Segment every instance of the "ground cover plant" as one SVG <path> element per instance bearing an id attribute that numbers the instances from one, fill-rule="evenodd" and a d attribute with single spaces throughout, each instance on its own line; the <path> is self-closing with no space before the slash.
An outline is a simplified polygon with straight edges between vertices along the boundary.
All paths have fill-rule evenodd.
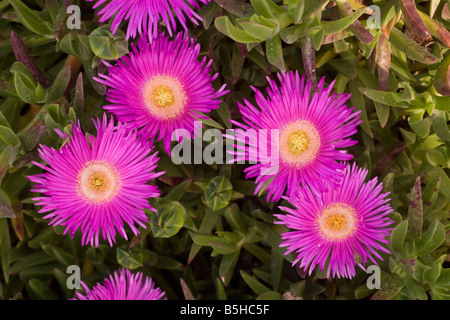
<path id="1" fill-rule="evenodd" d="M 445 300 L 450 299 L 450 167 L 450 0 L 127 0 L 0 0 L 0 299 L 65 299 L 272 300 Z"/>

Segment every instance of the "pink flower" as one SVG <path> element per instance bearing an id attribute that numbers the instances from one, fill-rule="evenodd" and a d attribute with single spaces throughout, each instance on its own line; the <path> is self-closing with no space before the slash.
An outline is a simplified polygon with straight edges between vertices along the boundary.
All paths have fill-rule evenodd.
<path id="1" fill-rule="evenodd" d="M 151 155 L 152 145 L 145 139 L 141 139 L 135 131 L 127 131 L 122 123 L 115 125 L 113 118 L 108 122 L 105 114 L 102 121 L 96 119 L 94 123 L 97 130 L 97 136 L 85 136 L 79 124 L 72 124 L 72 134 L 69 141 L 59 151 L 41 144 L 39 152 L 40 156 L 47 164 L 32 162 L 43 169 L 44 173 L 27 177 L 36 184 L 31 191 L 44 194 L 35 198 L 35 205 L 43 206 L 38 213 L 48 213 L 43 219 L 50 219 L 49 224 L 54 226 L 61 225 L 66 226 L 64 234 L 69 232 L 72 238 L 77 230 L 81 229 L 83 245 L 87 243 L 98 246 L 100 233 L 111 245 L 115 242 L 116 230 L 121 236 L 128 238 L 123 225 L 127 224 L 135 234 L 140 233 L 134 224 L 144 227 L 149 221 L 143 209 L 155 211 L 148 202 L 148 198 L 160 196 L 156 186 L 147 183 L 164 173 L 154 173 L 158 159 L 155 153 Z"/>
<path id="2" fill-rule="evenodd" d="M 299 188 L 307 186 L 319 191 L 324 191 L 331 187 L 336 186 L 342 177 L 342 170 L 346 166 L 341 162 L 350 160 L 353 156 L 342 149 L 353 145 L 358 142 L 348 138 L 357 132 L 357 126 L 363 121 L 359 121 L 360 112 L 353 112 L 354 108 L 348 108 L 344 102 L 349 98 L 349 94 L 336 94 L 330 95 L 334 81 L 329 87 L 325 88 L 325 78 L 320 81 L 317 92 L 311 92 L 311 85 L 304 75 L 301 79 L 298 72 L 279 73 L 280 88 L 275 81 L 268 79 L 270 87 L 267 88 L 267 98 L 259 90 L 252 88 L 256 94 L 256 107 L 244 98 L 244 105 L 237 103 L 244 123 L 230 120 L 237 128 L 235 138 L 241 145 L 236 146 L 233 162 L 255 160 L 256 164 L 251 165 L 245 169 L 247 179 L 256 177 L 257 188 L 255 194 L 267 183 L 267 200 L 278 201 L 286 190 L 286 195 L 291 196 L 298 192 Z M 279 152 L 275 155 L 278 165 L 275 169 L 270 161 L 263 161 L 266 156 L 274 157 L 273 150 Z M 257 141 L 262 138 L 260 132 L 267 130 L 268 141 Z M 274 136 L 273 132 L 279 133 Z"/>
<path id="3" fill-rule="evenodd" d="M 314 193 L 307 188 L 296 198 L 287 198 L 296 208 L 279 207 L 288 214 L 276 215 L 281 221 L 275 223 L 286 225 L 291 231 L 283 233 L 281 247 L 287 247 L 286 255 L 294 251 L 297 255 L 293 263 L 306 270 L 311 274 L 314 268 L 318 265 L 320 270 L 327 269 L 327 276 L 351 278 L 355 275 L 355 254 L 359 255 L 362 261 L 361 268 L 369 259 L 372 263 L 377 264 L 374 257 L 383 260 L 377 251 L 390 252 L 381 244 L 387 244 L 392 228 L 388 228 L 394 221 L 387 217 L 393 210 L 388 203 L 390 199 L 386 197 L 389 193 L 381 193 L 383 187 L 381 183 L 377 184 L 377 178 L 364 182 L 368 172 L 366 169 L 357 168 L 355 164 L 352 166 L 348 165 L 343 172 L 344 176 L 339 187 L 331 189 L 324 193 Z"/>
<path id="4" fill-rule="evenodd" d="M 200 122 L 200 119 L 210 119 L 206 114 L 219 107 L 220 102 L 218 98 L 229 92 L 224 90 L 225 84 L 217 92 L 211 84 L 219 75 L 210 76 L 211 59 L 208 63 L 206 57 L 199 61 L 200 44 L 195 45 L 193 40 L 184 38 L 180 32 L 175 39 L 171 40 L 162 33 L 150 46 L 145 37 L 141 38 L 130 54 L 124 57 L 114 66 L 109 66 L 109 75 L 100 75 L 96 80 L 108 86 L 107 100 L 112 103 L 103 108 L 116 115 L 119 121 L 125 122 L 129 128 L 141 130 L 151 137 L 158 136 L 157 141 L 164 139 L 164 149 L 170 155 L 171 140 L 175 129 L 183 129 L 190 133 L 183 135 L 188 139 L 194 136 L 194 122 Z M 181 142 L 181 136 L 176 135 L 177 140 Z"/>
<path id="5" fill-rule="evenodd" d="M 170 35 L 172 35 L 172 29 L 176 31 L 176 22 L 179 21 L 185 30 L 187 30 L 186 21 L 186 17 L 196 25 L 198 25 L 198 21 L 202 21 L 202 19 L 193 9 L 200 9 L 199 3 L 207 4 L 211 0 L 114 0 L 110 1 L 104 0 L 97 0 L 92 9 L 95 9 L 108 1 L 106 6 L 101 9 L 97 15 L 101 15 L 100 22 L 105 22 L 112 18 L 111 32 L 115 33 L 122 21 L 128 21 L 128 26 L 126 35 L 127 41 L 130 37 L 135 38 L 138 34 L 146 34 L 150 37 L 157 35 L 158 25 L 162 21 L 167 28 Z M 96 0 L 86 0 L 90 2 Z"/>
<path id="6" fill-rule="evenodd" d="M 146 277 L 144 283 L 143 278 L 143 274 L 140 272 L 133 274 L 127 269 L 123 269 L 118 273 L 117 271 L 104 280 L 102 284 L 99 283 L 90 290 L 82 281 L 81 283 L 85 290 L 86 294 L 84 295 L 76 291 L 76 298 L 72 300 L 161 300 L 166 293 L 155 287 L 155 284 L 151 278 Z"/>

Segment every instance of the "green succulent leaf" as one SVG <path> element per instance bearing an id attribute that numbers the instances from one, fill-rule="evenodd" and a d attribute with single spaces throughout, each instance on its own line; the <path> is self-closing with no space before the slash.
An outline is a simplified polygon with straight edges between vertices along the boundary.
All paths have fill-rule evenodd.
<path id="1" fill-rule="evenodd" d="M 391 31 L 389 41 L 395 46 L 399 49 L 404 51 L 406 55 L 413 59 L 426 64 L 431 64 L 436 62 L 437 58 L 435 56 L 424 49 L 414 41 L 399 30 L 394 27 Z"/>
<path id="2" fill-rule="evenodd" d="M 413 188 L 411 192 L 411 196 L 409 204 L 408 217 L 407 216 L 408 222 L 408 235 L 412 237 L 413 239 L 417 239 L 421 238 L 422 234 L 423 220 L 423 210 L 422 199 L 421 182 L 420 175 L 416 180 Z"/>
<path id="3" fill-rule="evenodd" d="M 277 26 L 277 25 L 272 23 L 268 20 L 263 17 L 256 19 L 253 15 L 250 21 L 239 21 L 238 23 L 249 35 L 253 37 L 259 41 L 264 41 L 268 39 L 274 32 Z"/>
<path id="4" fill-rule="evenodd" d="M 38 87 L 42 88 L 35 80 L 31 73 L 23 63 L 15 61 L 11 68 L 11 72 L 13 73 L 14 81 L 14 86 L 17 92 L 17 95 L 25 102 L 30 103 L 42 100 L 42 97 L 37 97 L 36 91 Z"/>
<path id="5" fill-rule="evenodd" d="M 117 260 L 118 263 L 123 267 L 132 270 L 143 266 L 143 254 L 141 253 L 135 252 L 132 250 L 127 250 L 123 248 L 117 248 L 116 254 Z"/>
<path id="6" fill-rule="evenodd" d="M 177 201 L 171 201 L 170 203 L 164 204 L 159 207 L 157 212 L 152 214 L 150 221 L 153 234 L 156 237 L 169 238 L 177 234 L 184 225 L 186 213 L 186 209 Z"/>
<path id="7" fill-rule="evenodd" d="M 69 84 L 71 77 L 71 70 L 69 66 L 65 66 L 65 67 L 61 69 L 61 70 L 56 77 L 52 85 L 48 88 L 48 92 L 46 95 L 45 101 L 51 103 L 63 95 Z"/>
<path id="8" fill-rule="evenodd" d="M 270 63 L 275 66 L 281 70 L 285 70 L 281 40 L 278 34 L 266 41 L 266 52 L 267 58 Z"/>
<path id="9" fill-rule="evenodd" d="M 226 10 L 235 15 L 239 17 L 247 17 L 252 15 L 256 12 L 255 11 L 252 5 L 249 3 L 243 1 L 237 0 L 216 0 L 215 2 L 225 9 Z"/>
<path id="10" fill-rule="evenodd" d="M 450 300 L 450 274 L 448 266 L 450 194 L 450 0 L 211 0 L 191 8 L 197 13 L 185 26 L 185 36 L 192 38 L 194 45 L 176 47 L 171 35 L 160 49 L 154 38 L 150 43 L 153 54 L 163 48 L 161 57 L 145 65 L 135 62 L 145 56 L 136 45 L 138 40 L 125 36 L 135 17 L 131 11 L 113 33 L 110 23 L 99 22 L 99 9 L 87 1 L 29 0 L 0 0 L 1 22 L 0 51 L 0 300 L 69 299 L 76 297 L 67 280 L 74 280 L 67 267 L 79 266 L 81 279 L 90 289 L 116 270 L 127 269 L 151 278 L 168 300 L 186 299 L 251 300 L 423 300 Z M 294 109 L 308 103 L 308 112 L 326 125 L 333 120 L 349 121 L 345 114 L 335 119 L 323 118 L 316 106 L 323 103 L 360 113 L 360 124 L 342 141 L 334 141 L 336 152 L 348 154 L 357 166 L 368 170 L 366 182 L 376 183 L 386 202 L 381 206 L 392 213 L 383 218 L 394 221 L 387 229 L 386 250 L 371 250 L 379 268 L 371 275 L 359 269 L 351 280 L 327 276 L 328 260 L 322 270 L 292 264 L 308 254 L 300 247 L 292 251 L 286 246 L 297 234 L 294 226 L 281 219 L 292 206 L 291 198 L 267 199 L 267 190 L 277 177 L 257 177 L 259 164 L 229 162 L 237 148 L 230 150 L 232 130 L 247 125 L 253 128 L 272 126 L 275 117 L 290 122 L 297 113 Z M 103 159 L 116 168 L 120 191 L 110 202 L 91 203 L 117 212 L 142 209 L 147 218 L 138 223 L 122 212 L 123 232 L 118 232 L 111 243 L 100 234 L 98 246 L 81 246 L 89 227 L 88 218 L 75 214 L 63 222 L 57 215 L 74 204 L 70 195 L 63 199 L 71 184 L 83 193 L 69 167 L 79 168 L 118 147 L 120 151 Z M 167 98 L 174 98 L 156 123 L 137 121 L 139 137 L 129 157 L 119 157 L 122 143 L 129 139 L 133 109 L 146 108 L 144 96 L 121 90 L 122 85 L 142 90 L 155 71 L 164 73 Z M 192 138 L 181 151 L 183 163 L 174 161 L 164 148 L 164 130 L 145 143 L 147 129 L 171 122 L 172 111 L 187 113 L 178 120 L 186 124 L 190 116 L 203 125 L 201 147 Z M 103 134 L 92 120 L 106 117 L 124 123 L 127 138 L 103 146 Z M 79 139 L 71 140 L 73 123 L 79 124 L 92 154 L 74 152 L 68 163 L 55 160 L 78 146 Z M 310 80 L 308 86 L 278 79 L 283 72 L 296 72 Z M 137 194 L 147 188 L 157 188 L 159 194 L 135 202 Z M 96 222 L 107 232 L 109 219 L 116 224 L 118 218 L 107 214 Z M 139 178 L 144 170 L 159 175 L 148 182 Z M 121 102 L 130 104 L 129 113 L 115 114 Z M 169 50 L 179 54 L 176 64 L 156 67 L 161 62 L 169 63 L 173 57 Z M 115 65 L 114 81 L 98 81 L 111 73 L 111 65 Z M 380 275 L 381 290 L 367 286 Z M 56 207 L 52 197 L 59 197 L 68 205 Z M 169 27 L 161 21 L 157 31 L 167 33 Z M 169 78 L 176 75 L 181 85 L 175 88 Z M 347 148 L 337 148 L 349 139 L 356 142 Z M 156 154 L 159 159 L 150 169 L 151 155 Z M 121 170 L 131 160 L 136 169 Z M 294 102 L 300 92 L 308 101 Z M 210 153 L 211 157 L 199 164 L 200 156 Z M 349 122 L 334 133 L 353 127 Z M 282 103 L 287 111 L 277 115 Z M 108 127 L 118 135 L 123 129 Z M 356 264 L 363 260 L 355 253 Z M 362 200 L 366 194 L 355 191 Z M 332 256 L 340 254 L 334 246 Z M 208 138 L 213 128 L 215 138 Z"/>
<path id="11" fill-rule="evenodd" d="M 121 31 L 117 32 L 113 35 L 111 31 L 110 32 L 110 27 L 105 25 L 98 28 L 93 31 L 89 36 L 89 41 L 90 47 L 95 55 L 101 59 L 110 60 L 116 60 L 128 53 L 128 43 L 125 39 L 125 34 Z"/>
<path id="12" fill-rule="evenodd" d="M 232 195 L 233 187 L 230 181 L 224 176 L 217 176 L 209 181 L 205 189 L 204 194 L 207 206 L 208 205 L 214 212 L 225 207 L 229 204 Z"/>
<path id="13" fill-rule="evenodd" d="M 390 300 L 394 298 L 402 289 L 404 287 L 405 283 L 402 277 L 394 273 L 382 286 L 383 287 L 372 296 L 371 300 Z"/>
<path id="14" fill-rule="evenodd" d="M 408 220 L 404 220 L 393 229 L 391 236 L 391 245 L 393 250 L 399 253 L 404 253 L 405 251 L 405 240 L 408 228 L 408 224 L 409 222 Z"/>
<path id="15" fill-rule="evenodd" d="M 418 241 L 417 246 L 417 254 L 422 254 L 430 252 L 434 250 L 440 246 L 444 242 L 445 238 L 445 228 L 443 224 L 438 220 L 434 220 L 420 240 Z"/>
<path id="16" fill-rule="evenodd" d="M 230 20 L 227 16 L 223 16 L 215 19 L 215 27 L 221 32 L 235 41 L 239 42 L 240 43 L 253 43 L 258 42 L 258 39 L 248 34 L 245 30 L 239 29 L 232 24 Z"/>
<path id="17" fill-rule="evenodd" d="M 346 29 L 363 14 L 365 10 L 363 9 L 359 9 L 352 14 L 344 17 L 338 20 L 332 21 L 325 21 L 321 23 L 325 35 L 328 35 L 340 32 Z"/>
<path id="18" fill-rule="evenodd" d="M 242 277 L 247 284 L 256 294 L 261 295 L 265 293 L 267 293 L 271 291 L 269 288 L 259 282 L 258 280 L 247 273 L 245 271 L 241 270 L 240 272 Z"/>
<path id="19" fill-rule="evenodd" d="M 11 5 L 14 9 L 16 13 L 22 24 L 30 30 L 40 35 L 53 35 L 53 29 L 48 21 L 43 20 L 38 13 L 32 10 L 21 1 L 19 0 L 9 0 Z"/>

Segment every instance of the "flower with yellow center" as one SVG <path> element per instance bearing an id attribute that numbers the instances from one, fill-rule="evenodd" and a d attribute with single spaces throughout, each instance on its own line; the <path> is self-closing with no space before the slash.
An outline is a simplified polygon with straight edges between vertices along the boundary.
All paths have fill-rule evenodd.
<path id="1" fill-rule="evenodd" d="M 304 120 L 298 121 L 288 125 L 283 128 L 280 133 L 280 153 L 282 161 L 292 166 L 301 167 L 308 165 L 315 159 L 320 147 L 320 136 L 312 123 Z"/>
<path id="2" fill-rule="evenodd" d="M 111 26 L 111 30 L 114 35 L 120 26 L 126 23 L 127 27 L 126 35 L 126 39 L 141 37 L 147 37 L 150 39 L 156 37 L 159 28 L 163 27 L 166 28 L 171 36 L 180 23 L 184 30 L 188 31 L 187 21 L 193 22 L 196 26 L 202 19 L 198 13 L 202 4 L 208 4 L 211 0 L 111 0 L 85 0 L 96 2 L 92 8 L 95 9 L 99 8 L 98 13 L 100 23 L 107 23 Z"/>
<path id="3" fill-rule="evenodd" d="M 110 201 L 117 194 L 121 187 L 121 182 L 117 171 L 110 164 L 99 161 L 89 161 L 80 172 L 78 176 L 79 185 L 78 188 L 80 195 L 90 202 L 101 203 L 106 201 Z"/>
<path id="4" fill-rule="evenodd" d="M 279 247 L 287 247 L 285 254 L 295 254 L 293 265 L 299 263 L 298 267 L 303 269 L 311 274 L 317 268 L 326 272 L 327 276 L 351 278 L 355 276 L 357 264 L 364 269 L 365 263 L 376 264 L 375 258 L 384 259 L 377 251 L 391 253 L 383 246 L 388 244 L 393 222 L 388 215 L 394 210 L 388 203 L 387 193 L 382 193 L 383 185 L 378 183 L 376 178 L 365 182 L 368 171 L 353 164 L 347 165 L 343 172 L 344 176 L 339 186 L 322 193 L 313 191 L 309 188 L 303 188 L 296 197 L 285 197 L 294 207 L 279 207 L 287 214 L 275 214 L 281 220 L 274 223 L 285 225 L 290 230 L 282 234 L 282 241 Z"/>
<path id="5" fill-rule="evenodd" d="M 186 94 L 181 83 L 177 79 L 162 75 L 158 75 L 149 80 L 145 86 L 143 94 L 146 108 L 152 116 L 162 119 L 170 119 L 179 116 L 184 110 L 186 103 Z"/>
<path id="6" fill-rule="evenodd" d="M 154 102 L 157 106 L 162 107 L 167 107 L 171 105 L 174 101 L 174 96 L 171 89 L 167 87 L 163 86 L 158 87 L 160 88 L 156 88 L 152 94 L 154 99 Z"/>
<path id="7" fill-rule="evenodd" d="M 143 272 L 131 273 L 129 269 L 122 269 L 109 275 L 102 283 L 98 283 L 90 289 L 85 283 L 82 283 L 85 293 L 75 292 L 76 296 L 73 300 L 153 300 L 161 300 L 165 299 L 165 292 L 158 287 L 156 285 L 153 279 L 144 275 Z"/>
<path id="8" fill-rule="evenodd" d="M 45 172 L 27 177 L 36 184 L 32 192 L 43 193 L 39 197 L 33 198 L 38 206 L 42 206 L 39 212 L 45 212 L 43 219 L 50 219 L 49 225 L 65 225 L 64 234 L 69 233 L 72 238 L 77 232 L 81 232 L 81 244 L 99 245 L 101 236 L 112 246 L 117 235 L 127 238 L 127 228 L 136 235 L 140 233 L 138 227 L 145 228 L 149 220 L 145 210 L 157 211 L 149 204 L 149 199 L 160 195 L 156 186 L 148 183 L 165 172 L 154 173 L 158 159 L 155 153 L 151 154 L 154 144 L 135 130 L 129 130 L 124 123 L 116 122 L 113 116 L 109 121 L 105 113 L 102 120 L 94 118 L 94 125 L 97 130 L 97 135 L 86 136 L 79 124 L 72 124 L 72 134 L 59 151 L 41 144 L 39 154 L 46 163 L 32 162 Z M 61 133 L 63 139 L 68 137 Z"/>
<path id="9" fill-rule="evenodd" d="M 352 155 L 346 148 L 358 142 L 349 138 L 357 131 L 356 127 L 360 122 L 360 111 L 353 112 L 354 108 L 349 108 L 344 102 L 349 98 L 348 94 L 331 94 L 333 83 L 329 86 L 325 87 L 325 78 L 322 78 L 314 90 L 306 76 L 292 71 L 288 73 L 283 72 L 278 74 L 279 85 L 276 80 L 268 79 L 267 95 L 254 88 L 255 102 L 244 99 L 244 104 L 237 103 L 243 121 L 229 120 L 232 124 L 239 128 L 233 138 L 245 145 L 232 152 L 234 156 L 233 162 L 244 163 L 255 158 L 259 160 L 245 169 L 247 179 L 256 177 L 256 192 L 267 190 L 267 201 L 279 201 L 283 195 L 291 197 L 299 193 L 299 188 L 308 187 L 320 192 L 336 187 L 342 177 L 342 171 L 345 167 L 345 161 L 352 159 Z M 270 139 L 247 139 L 247 133 L 254 130 L 258 132 L 271 132 Z"/>
<path id="10" fill-rule="evenodd" d="M 289 137 L 288 145 L 289 149 L 292 153 L 301 153 L 308 149 L 309 145 L 309 139 L 307 135 L 303 132 L 293 132 Z"/>
<path id="11" fill-rule="evenodd" d="M 225 85 L 217 89 L 212 85 L 217 83 L 218 74 L 212 74 L 212 60 L 200 56 L 201 44 L 196 44 L 194 39 L 189 38 L 188 34 L 179 33 L 173 38 L 161 33 L 149 43 L 147 37 L 141 37 L 130 53 L 118 60 L 115 65 L 108 68 L 108 74 L 101 74 L 95 80 L 107 86 L 106 96 L 110 104 L 103 106 L 107 110 L 116 115 L 118 120 L 127 123 L 127 128 L 133 128 L 146 135 L 155 142 L 163 140 L 164 150 L 171 156 L 173 136 L 178 140 L 194 138 L 198 133 L 197 126 L 199 122 L 210 118 L 209 114 L 213 109 L 218 109 L 221 102 L 219 98 L 226 94 Z M 163 0 L 151 0 L 159 5 Z M 135 1 L 140 3 L 145 1 Z"/>
<path id="12" fill-rule="evenodd" d="M 355 210 L 348 205 L 340 203 L 334 203 L 329 205 L 323 210 L 322 214 L 318 217 L 317 222 L 320 234 L 327 239 L 332 241 L 341 240 L 345 239 L 355 232 L 356 228 L 355 223 Z"/>

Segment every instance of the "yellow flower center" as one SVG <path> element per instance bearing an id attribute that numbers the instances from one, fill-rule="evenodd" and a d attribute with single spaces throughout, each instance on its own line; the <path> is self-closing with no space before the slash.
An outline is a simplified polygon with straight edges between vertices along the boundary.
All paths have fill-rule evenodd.
<path id="1" fill-rule="evenodd" d="M 94 178 L 94 186 L 97 187 L 101 187 L 103 185 L 103 181 L 98 177 Z"/>
<path id="2" fill-rule="evenodd" d="M 153 97 L 154 101 L 157 106 L 163 107 L 170 106 L 174 101 L 174 96 L 170 88 L 162 86 L 154 90 Z"/>
<path id="3" fill-rule="evenodd" d="M 86 200 L 90 202 L 100 203 L 111 200 L 117 193 L 120 190 L 121 184 L 117 171 L 109 163 L 98 161 L 89 161 L 78 174 L 78 184 L 77 189 L 79 194 Z"/>
<path id="4" fill-rule="evenodd" d="M 145 105 L 150 114 L 161 119 L 170 119 L 179 116 L 184 110 L 187 101 L 187 97 L 182 84 L 175 78 L 163 75 L 159 75 L 150 79 L 143 88 L 143 96 Z"/>
<path id="5" fill-rule="evenodd" d="M 321 143 L 319 134 L 312 123 L 302 120 L 289 124 L 283 128 L 280 133 L 280 153 L 282 161 L 293 166 L 300 167 L 306 166 L 315 159 L 319 150 Z"/>
<path id="6" fill-rule="evenodd" d="M 356 218 L 355 210 L 350 206 L 346 204 L 338 203 L 333 203 L 325 208 L 322 212 L 317 221 L 317 226 L 322 236 L 329 240 L 333 241 L 338 240 L 342 240 L 348 237 L 354 233 L 356 229 Z"/>
<path id="7" fill-rule="evenodd" d="M 308 149 L 309 145 L 309 140 L 307 135 L 303 132 L 294 132 L 290 134 L 288 143 L 288 147 L 291 152 L 295 154 L 296 153 L 301 153 Z"/>

